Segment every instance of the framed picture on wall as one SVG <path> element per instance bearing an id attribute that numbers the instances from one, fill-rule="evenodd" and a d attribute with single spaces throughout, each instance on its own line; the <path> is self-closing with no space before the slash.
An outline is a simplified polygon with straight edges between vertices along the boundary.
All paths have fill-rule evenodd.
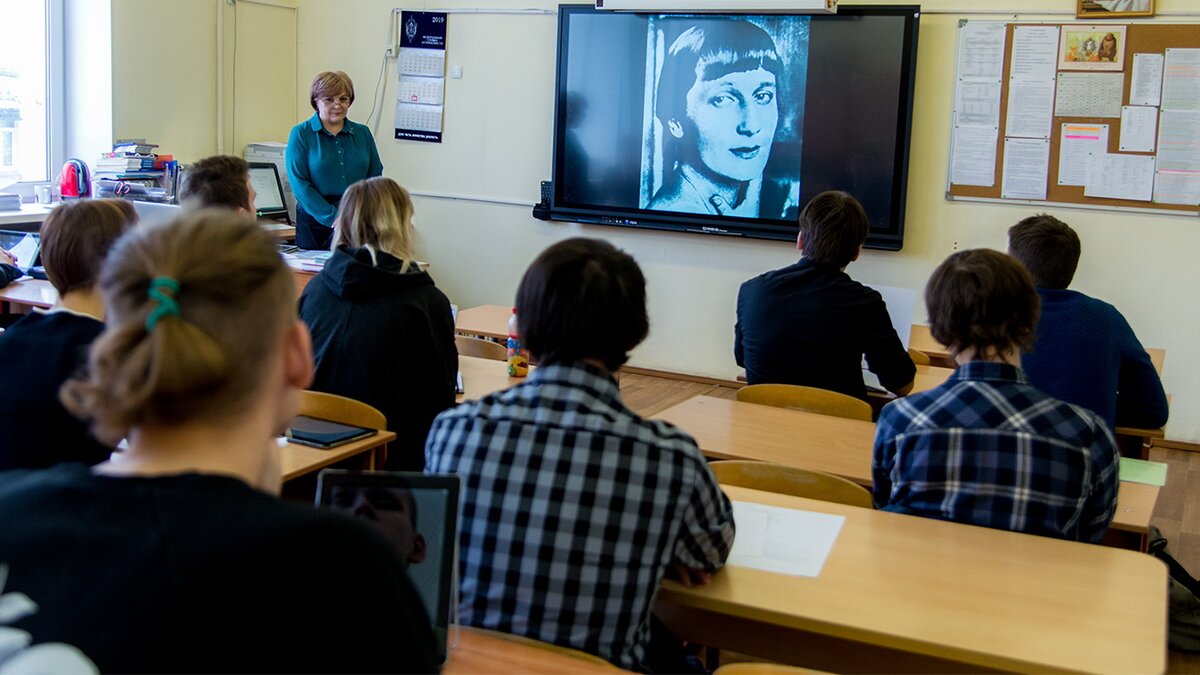
<path id="1" fill-rule="evenodd" d="M 1109 24 L 1084 26 L 1073 24 L 1063 25 L 1060 34 L 1060 41 L 1058 69 L 1063 70 L 1104 70 L 1123 71 L 1125 58 L 1126 26 Z"/>
<path id="2" fill-rule="evenodd" d="M 1142 17 L 1154 17 L 1154 0 L 1077 0 L 1077 17 L 1092 19 Z"/>

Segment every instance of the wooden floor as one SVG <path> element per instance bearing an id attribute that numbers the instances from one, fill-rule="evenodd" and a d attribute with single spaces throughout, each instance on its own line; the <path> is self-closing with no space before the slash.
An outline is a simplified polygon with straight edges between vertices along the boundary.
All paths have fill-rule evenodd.
<path id="1" fill-rule="evenodd" d="M 1167 483 L 1161 493 L 1152 521 L 1169 541 L 1169 548 L 1176 559 L 1195 576 L 1200 576 L 1200 453 L 1157 447 L 1151 450 L 1150 459 L 1169 464 Z M 693 396 L 704 395 L 734 398 L 736 387 L 684 381 L 631 373 L 622 372 L 620 379 L 622 396 L 627 406 L 642 416 L 650 416 Z M 1200 655 L 1171 652 L 1169 656 L 1168 673 L 1200 673 Z"/>

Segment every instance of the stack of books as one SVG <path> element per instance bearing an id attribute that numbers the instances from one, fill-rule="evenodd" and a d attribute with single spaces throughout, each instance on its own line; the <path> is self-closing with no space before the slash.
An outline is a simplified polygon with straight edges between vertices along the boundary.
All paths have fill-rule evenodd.
<path id="1" fill-rule="evenodd" d="M 11 193 L 6 193 L 0 192 L 0 211 L 11 211 L 20 210 L 21 206 L 21 199 L 19 194 Z"/>
<path id="2" fill-rule="evenodd" d="M 123 197 L 133 199 L 153 201 L 169 201 L 172 193 L 164 184 L 164 177 L 170 178 L 166 164 L 174 164 L 170 155 L 156 155 L 157 144 L 148 143 L 143 139 L 117 140 L 110 152 L 103 153 L 97 162 L 93 176 L 95 188 L 94 193 L 97 197 Z"/>

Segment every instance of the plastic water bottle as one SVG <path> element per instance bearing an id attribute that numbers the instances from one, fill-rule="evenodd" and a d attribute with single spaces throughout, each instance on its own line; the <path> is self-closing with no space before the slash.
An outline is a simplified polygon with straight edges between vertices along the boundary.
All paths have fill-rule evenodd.
<path id="1" fill-rule="evenodd" d="M 529 371 L 529 353 L 524 347 L 518 334 L 516 310 L 514 306 L 508 321 L 507 358 L 507 372 L 510 377 L 525 377 Z"/>

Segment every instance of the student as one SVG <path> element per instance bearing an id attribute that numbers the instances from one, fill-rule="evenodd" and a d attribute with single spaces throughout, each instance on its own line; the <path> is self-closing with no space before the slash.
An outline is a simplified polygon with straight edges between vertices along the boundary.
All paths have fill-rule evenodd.
<path id="1" fill-rule="evenodd" d="M 0 248 L 0 288 L 6 287 L 8 284 L 21 278 L 25 274 L 16 265 L 18 261 L 14 257 L 10 252 Z"/>
<path id="2" fill-rule="evenodd" d="M 423 447 L 432 421 L 438 413 L 454 404 L 457 359 L 450 303 L 428 274 L 415 263 L 412 201 L 406 190 L 388 177 L 374 177 L 351 185 L 343 197 L 334 230 L 333 254 L 321 272 L 306 286 L 300 301 L 300 314 L 312 333 L 316 370 L 312 389 L 360 400 L 379 409 L 398 438 L 390 447 L 387 468 L 420 471 L 424 463 Z"/>
<path id="3" fill-rule="evenodd" d="M 253 215 L 256 194 L 250 179 L 248 162 L 239 157 L 224 155 L 217 155 L 201 159 L 187 168 L 183 175 L 178 196 L 180 204 L 186 209 L 217 207 L 231 209 L 239 213 Z"/>
<path id="4" fill-rule="evenodd" d="M 643 275 L 632 258 L 601 240 L 574 238 L 555 244 L 538 256 L 522 279 L 515 299 L 520 333 L 539 364 L 526 382 L 443 413 L 435 421 L 426 449 L 428 473 L 459 473 L 463 481 L 460 620 L 465 624 L 512 633 L 593 653 L 624 668 L 636 670 L 645 664 L 653 598 L 664 574 L 675 569 L 684 581 L 702 583 L 728 557 L 734 533 L 731 507 L 692 439 L 667 423 L 641 419 L 623 404 L 613 375 L 648 332 Z"/>
<path id="5" fill-rule="evenodd" d="M 58 641 L 77 647 L 104 672 L 432 672 L 436 669 L 432 629 L 394 548 L 370 525 L 343 514 L 279 500 L 280 459 L 275 437 L 296 413 L 300 391 L 312 373 L 307 331 L 294 312 L 294 281 L 269 234 L 250 219 L 212 209 L 186 214 L 175 221 L 136 229 L 118 243 L 106 262 L 100 283 L 108 309 L 108 326 L 91 351 L 88 378 L 64 385 L 64 400 L 73 412 L 92 421 L 99 439 L 127 438 L 129 448 L 94 468 L 77 465 L 0 473 L 0 559 L 9 569 L 4 592 L 26 594 L 37 606 L 37 612 L 12 624 L 40 641 Z"/>
<path id="6" fill-rule="evenodd" d="M 796 264 L 762 274 L 744 283 L 738 292 L 734 350 L 737 365 L 745 367 L 749 384 L 778 383 L 816 387 L 865 399 L 866 393 L 861 370 L 864 354 L 869 368 L 887 389 L 901 396 L 911 390 L 916 368 L 892 326 L 885 303 L 878 292 L 850 279 L 844 269 L 860 255 L 870 224 L 860 203 L 846 192 L 828 191 L 815 196 L 800 213 L 797 246 L 804 256 Z"/>
<path id="7" fill-rule="evenodd" d="M 954 253 L 935 270 L 925 290 L 932 337 L 949 347 L 958 367 L 945 384 L 895 401 L 883 408 L 876 428 L 873 467 L 875 505 L 886 510 L 1079 541 L 1100 542 L 1116 509 L 1118 454 L 1112 434 L 1102 419 L 1088 410 L 1054 399 L 1028 384 L 1020 367 L 1022 351 L 1031 346 L 1040 303 L 1028 273 L 1015 259 L 996 251 L 977 249 Z"/>
<path id="8" fill-rule="evenodd" d="M 1041 300 L 1041 314 L 1033 349 L 1022 356 L 1022 365 L 1031 383 L 1054 397 L 1082 406 L 1097 413 L 1112 427 L 1119 425 L 1146 428 L 1161 428 L 1168 419 L 1168 403 L 1159 377 L 1146 351 L 1121 313 L 1112 305 L 1067 288 L 1073 279 L 1081 252 L 1080 239 L 1070 227 L 1053 216 L 1042 214 L 1024 219 L 1009 229 L 1009 253 L 1024 264 L 1032 276 Z"/>
<path id="9" fill-rule="evenodd" d="M 6 386 L 0 388 L 0 469 L 48 467 L 59 462 L 81 462 L 91 465 L 108 459 L 113 447 L 94 440 L 85 423 L 70 415 L 59 401 L 58 391 L 62 384 L 85 365 L 88 348 L 104 329 L 104 305 L 97 284 L 101 266 L 110 247 L 138 218 L 130 202 L 118 199 L 66 201 L 50 212 L 41 227 L 42 257 L 48 278 L 60 297 L 49 311 L 35 309 L 17 321 L 0 338 L 0 362 L 5 364 Z"/>

